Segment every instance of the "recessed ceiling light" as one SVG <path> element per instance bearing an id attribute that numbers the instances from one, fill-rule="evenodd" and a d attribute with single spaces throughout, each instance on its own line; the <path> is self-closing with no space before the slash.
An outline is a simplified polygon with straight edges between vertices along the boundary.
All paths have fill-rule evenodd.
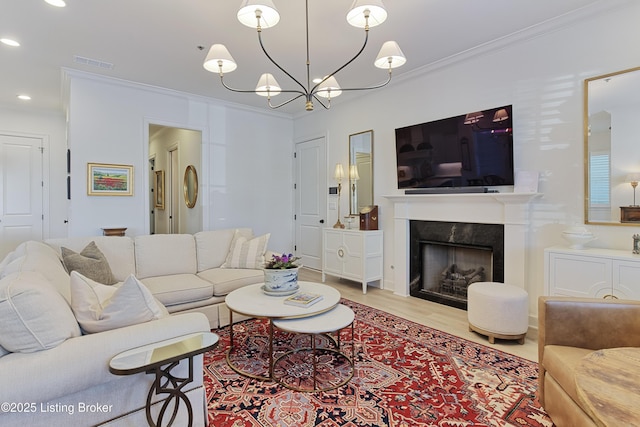
<path id="1" fill-rule="evenodd" d="M 65 1 L 63 0 L 45 0 L 45 2 L 53 6 L 60 7 L 65 7 L 66 5 Z"/>
<path id="2" fill-rule="evenodd" d="M 1 38 L 0 41 L 1 42 L 6 45 L 14 47 L 16 47 L 20 46 L 20 43 L 12 39 L 6 38 Z"/>
<path id="3" fill-rule="evenodd" d="M 21 95 L 17 95 L 17 98 L 23 100 L 31 100 L 31 97 L 29 95 L 23 94 L 19 94 Z"/>

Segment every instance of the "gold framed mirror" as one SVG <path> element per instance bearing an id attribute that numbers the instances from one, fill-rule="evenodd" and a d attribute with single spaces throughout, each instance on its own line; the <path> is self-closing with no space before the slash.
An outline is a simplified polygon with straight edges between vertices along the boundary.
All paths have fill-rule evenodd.
<path id="1" fill-rule="evenodd" d="M 349 170 L 348 174 L 349 180 L 349 197 L 350 215 L 358 215 L 362 209 L 373 204 L 373 130 L 369 130 L 349 135 Z"/>
<path id="2" fill-rule="evenodd" d="M 198 193 L 198 178 L 196 170 L 193 165 L 188 165 L 185 171 L 183 185 L 184 197 L 185 203 L 188 208 L 193 208 L 196 204 Z"/>
<path id="3" fill-rule="evenodd" d="M 640 207 L 636 206 L 636 187 L 640 174 L 640 159 L 637 155 L 637 138 L 636 123 L 640 114 L 640 67 L 637 67 L 590 78 L 584 81 L 584 169 L 585 183 L 584 212 L 586 224 L 611 225 L 640 225 Z"/>

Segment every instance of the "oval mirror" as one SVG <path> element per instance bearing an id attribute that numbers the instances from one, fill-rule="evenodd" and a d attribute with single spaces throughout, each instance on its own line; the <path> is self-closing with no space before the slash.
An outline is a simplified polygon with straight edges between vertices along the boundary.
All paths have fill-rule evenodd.
<path id="1" fill-rule="evenodd" d="M 198 179 L 196 170 L 193 165 L 188 165 L 185 171 L 183 186 L 185 203 L 188 208 L 193 208 L 196 204 L 198 193 Z"/>
<path id="2" fill-rule="evenodd" d="M 640 67 L 634 68 L 586 79 L 584 83 L 584 107 L 585 223 L 590 224 L 615 225 L 640 225 L 640 208 L 636 204 L 636 188 L 640 175 L 640 160 L 637 156 L 637 147 L 635 126 L 640 113 Z"/>
<path id="3" fill-rule="evenodd" d="M 358 215 L 362 209 L 373 204 L 373 130 L 363 131 L 349 136 L 349 195 L 350 215 Z"/>

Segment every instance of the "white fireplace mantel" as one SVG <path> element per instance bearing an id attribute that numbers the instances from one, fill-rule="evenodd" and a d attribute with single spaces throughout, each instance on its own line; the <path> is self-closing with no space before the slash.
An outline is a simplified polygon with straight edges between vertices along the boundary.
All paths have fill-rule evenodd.
<path id="1" fill-rule="evenodd" d="M 540 193 L 457 193 L 455 194 L 420 194 L 383 196 L 394 203 L 394 238 L 395 244 L 394 281 L 396 294 L 406 296 L 410 295 L 409 274 L 409 221 L 414 220 L 500 224 L 504 224 L 504 250 L 505 256 L 504 282 L 525 288 L 526 251 L 529 229 L 529 202 L 540 195 Z"/>

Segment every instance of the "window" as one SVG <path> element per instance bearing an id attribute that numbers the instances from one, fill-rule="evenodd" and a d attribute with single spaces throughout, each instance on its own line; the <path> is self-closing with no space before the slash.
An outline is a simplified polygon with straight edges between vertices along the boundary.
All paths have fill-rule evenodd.
<path id="1" fill-rule="evenodd" d="M 608 152 L 592 152 L 589 156 L 589 169 L 590 183 L 589 194 L 590 206 L 595 207 L 601 207 L 610 206 L 610 156 Z"/>

